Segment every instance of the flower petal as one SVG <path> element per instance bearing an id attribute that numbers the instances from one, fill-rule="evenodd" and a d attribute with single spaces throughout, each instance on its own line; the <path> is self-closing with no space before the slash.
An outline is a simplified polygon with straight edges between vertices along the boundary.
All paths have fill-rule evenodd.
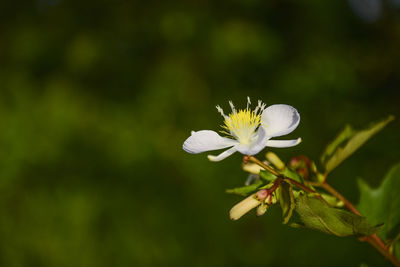
<path id="1" fill-rule="evenodd" d="M 219 136 L 216 132 L 209 130 L 203 130 L 195 132 L 193 130 L 191 136 L 185 140 L 183 144 L 183 148 L 186 152 L 194 154 L 212 150 L 222 149 L 228 147 L 233 146 L 238 143 L 236 140 L 231 139 Z"/>
<path id="2" fill-rule="evenodd" d="M 266 144 L 266 143 L 269 138 L 266 134 L 264 128 L 260 127 L 257 131 L 257 138 L 250 144 L 240 144 L 240 143 L 235 146 L 237 150 L 238 151 L 243 154 L 248 155 L 254 155 L 258 153 L 263 149 L 265 148 Z"/>
<path id="3" fill-rule="evenodd" d="M 233 147 L 229 149 L 216 156 L 210 155 L 208 155 L 208 159 L 215 162 L 220 161 L 226 158 L 231 155 L 235 152 L 237 151 L 235 147 Z"/>
<path id="4" fill-rule="evenodd" d="M 281 148 L 288 147 L 296 146 L 297 144 L 301 143 L 302 139 L 300 138 L 293 140 L 269 140 L 266 142 L 266 146 L 271 147 Z"/>
<path id="5" fill-rule="evenodd" d="M 300 116 L 296 109 L 289 105 L 281 104 L 275 104 L 277 105 L 272 105 L 266 108 L 263 112 L 261 118 L 261 125 L 265 130 L 267 136 L 272 137 L 280 136 L 285 135 L 293 131 L 298 125 L 300 121 Z"/>

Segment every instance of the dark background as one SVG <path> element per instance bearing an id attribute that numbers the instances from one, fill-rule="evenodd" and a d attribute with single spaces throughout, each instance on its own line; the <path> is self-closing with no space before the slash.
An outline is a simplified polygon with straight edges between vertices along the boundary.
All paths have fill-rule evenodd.
<path id="1" fill-rule="evenodd" d="M 222 121 L 214 106 L 218 104 L 228 110 L 227 100 L 233 100 L 237 107 L 245 107 L 247 96 L 272 104 L 283 103 L 296 107 L 302 116 L 300 126 L 288 138 L 303 137 L 303 143 L 295 148 L 273 149 L 284 161 L 302 153 L 317 160 L 327 143 L 348 123 L 361 128 L 390 114 L 400 117 L 400 32 L 399 1 L 356 0 L 346 1 L 295 0 L 169 1 L 76 1 L 56 0 L 0 1 L 0 266 L 358 266 L 362 263 L 372 266 L 389 265 L 374 249 L 354 238 L 338 238 L 307 230 L 293 229 L 281 224 L 280 207 L 271 208 L 266 215 L 258 218 L 252 213 L 235 222 L 229 220 L 228 211 L 242 198 L 225 194 L 225 189 L 242 185 L 247 175 L 240 169 L 241 155 L 236 154 L 219 163 L 208 162 L 205 154 L 191 155 L 182 151 L 182 144 L 192 130 L 219 130 Z M 356 177 L 363 177 L 372 185 L 377 186 L 389 167 L 399 161 L 400 125 L 398 118 L 331 174 L 331 183 L 351 200 L 357 203 Z"/>

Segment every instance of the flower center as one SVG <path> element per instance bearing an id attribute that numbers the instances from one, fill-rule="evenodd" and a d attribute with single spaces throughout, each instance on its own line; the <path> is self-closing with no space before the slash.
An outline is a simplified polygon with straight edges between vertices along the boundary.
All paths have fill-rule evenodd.
<path id="1" fill-rule="evenodd" d="M 256 129 L 260 126 L 261 122 L 261 114 L 264 109 L 266 105 L 259 100 L 257 107 L 253 110 L 249 110 L 250 100 L 248 97 L 248 101 L 246 109 L 236 111 L 235 107 L 231 101 L 229 103 L 231 107 L 232 111 L 228 116 L 224 114 L 223 110 L 218 105 L 217 109 L 221 114 L 224 118 L 224 125 L 220 126 L 225 130 L 222 132 L 244 144 L 249 144 L 253 141 L 256 136 Z"/>
<path id="2" fill-rule="evenodd" d="M 248 144 L 252 141 L 256 131 L 261 122 L 261 115 L 249 110 L 248 108 L 244 110 L 240 110 L 237 112 L 229 114 L 229 116 L 225 118 L 223 128 L 229 131 L 228 135 L 230 135 L 236 139 L 243 144 Z"/>

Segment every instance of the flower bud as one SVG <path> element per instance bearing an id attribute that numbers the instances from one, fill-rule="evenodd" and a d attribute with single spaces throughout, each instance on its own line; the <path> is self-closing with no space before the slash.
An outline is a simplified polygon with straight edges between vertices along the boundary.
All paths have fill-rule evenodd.
<path id="1" fill-rule="evenodd" d="M 262 216 L 267 211 L 268 207 L 268 205 L 264 203 L 263 203 L 259 206 L 258 207 L 256 213 L 257 216 Z"/>
<path id="2" fill-rule="evenodd" d="M 309 175 L 309 172 L 308 168 L 300 168 L 296 170 L 299 175 L 303 178 L 307 179 Z"/>
<path id="3" fill-rule="evenodd" d="M 270 197 L 269 192 L 268 194 L 268 190 L 264 189 L 261 190 L 256 193 L 257 198 L 259 201 L 263 201 L 267 198 Z"/>
<path id="4" fill-rule="evenodd" d="M 255 163 L 243 163 L 242 165 L 242 169 L 247 172 L 254 174 L 257 174 L 257 176 L 260 172 L 260 170 L 266 170 L 257 164 Z"/>
<path id="5" fill-rule="evenodd" d="M 294 170 L 300 167 L 301 166 L 301 162 L 303 162 L 297 157 L 293 157 L 289 162 L 289 167 Z"/>
<path id="6" fill-rule="evenodd" d="M 316 169 L 316 166 L 311 166 L 312 165 L 310 160 L 306 156 L 302 155 L 290 159 L 289 166 L 292 170 L 295 170 L 299 175 L 305 179 L 306 179 L 309 177 L 310 173 L 310 168 L 313 169 L 313 167 Z"/>
<path id="7" fill-rule="evenodd" d="M 301 155 L 292 158 L 289 163 L 289 167 L 293 169 L 296 169 L 304 167 L 309 167 L 311 162 L 310 161 L 307 156 L 303 155 Z"/>
<path id="8" fill-rule="evenodd" d="M 255 208 L 261 204 L 261 200 L 258 200 L 257 193 L 254 193 L 237 204 L 230 210 L 230 218 L 233 220 L 237 220 L 254 208 Z"/>
<path id="9" fill-rule="evenodd" d="M 283 170 L 285 167 L 285 165 L 281 160 L 275 153 L 271 152 L 267 152 L 266 155 L 266 159 L 271 163 L 279 170 Z"/>

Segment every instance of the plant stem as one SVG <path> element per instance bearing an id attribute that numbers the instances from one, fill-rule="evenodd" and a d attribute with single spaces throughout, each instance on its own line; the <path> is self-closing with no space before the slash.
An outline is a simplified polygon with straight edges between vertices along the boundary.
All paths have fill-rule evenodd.
<path id="1" fill-rule="evenodd" d="M 271 188 L 267 189 L 269 195 L 273 193 L 279 186 L 282 181 L 283 180 L 281 176 L 279 176 L 274 182 L 273 186 Z"/>
<path id="2" fill-rule="evenodd" d="M 284 176 L 270 166 L 267 165 L 253 156 L 245 156 L 245 158 L 244 159 L 252 162 L 257 164 L 261 167 L 278 177 L 282 177 L 288 182 L 292 184 L 309 193 L 311 193 L 315 194 L 315 197 L 329 206 L 331 206 L 326 201 L 326 200 L 322 198 L 318 192 L 298 182 L 291 178 Z"/>
<path id="3" fill-rule="evenodd" d="M 318 192 L 288 177 L 286 177 L 281 174 L 272 167 L 267 165 L 253 156 L 245 156 L 244 159 L 246 161 L 250 161 L 257 164 L 261 167 L 278 177 L 278 179 L 283 179 L 305 191 L 311 193 L 315 193 L 317 198 L 323 202 L 329 205 L 319 194 Z M 368 242 L 371 245 L 393 264 L 395 267 L 400 267 L 400 263 L 389 251 L 387 247 L 377 234 L 372 234 L 374 235 L 367 236 L 360 239 L 362 241 Z M 320 187 L 342 201 L 347 208 L 352 212 L 357 215 L 362 216 L 352 203 L 336 190 L 326 182 L 326 178 L 324 183 L 316 183 L 312 185 Z M 279 186 L 281 180 L 274 185 Z"/>
<path id="4" fill-rule="evenodd" d="M 253 156 L 244 156 L 244 161 L 250 161 L 259 165 L 259 166 L 264 168 L 264 169 L 278 177 L 279 176 L 281 176 L 281 174 L 273 168 L 271 166 L 267 165 Z"/>
<path id="5" fill-rule="evenodd" d="M 337 198 L 340 199 L 349 210 L 354 213 L 361 216 L 360 212 L 354 207 L 350 201 L 349 201 L 342 195 L 332 187 L 328 184 L 325 182 L 318 185 L 328 192 L 333 195 Z"/>
<path id="6" fill-rule="evenodd" d="M 378 236 L 377 234 L 372 234 L 374 235 L 367 236 L 359 240 L 364 241 L 366 241 L 376 249 L 385 257 L 396 267 L 400 267 L 400 262 L 389 252 L 387 247 L 384 243 Z M 344 205 L 353 213 L 361 216 L 361 214 L 354 206 L 354 205 L 341 194 L 331 186 L 325 182 L 318 185 L 322 188 L 342 201 L 343 201 Z"/>
<path id="7" fill-rule="evenodd" d="M 309 193 L 311 193 L 315 194 L 316 199 L 317 198 L 324 203 L 330 207 L 332 206 L 323 198 L 321 196 L 318 192 L 296 181 L 288 177 L 284 177 L 285 179 L 286 180 L 293 185 L 294 185 Z"/>

